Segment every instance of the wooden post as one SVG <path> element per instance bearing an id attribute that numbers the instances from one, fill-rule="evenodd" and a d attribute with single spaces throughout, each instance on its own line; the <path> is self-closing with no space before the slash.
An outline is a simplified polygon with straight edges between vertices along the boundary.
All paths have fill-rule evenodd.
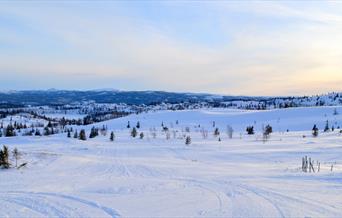
<path id="1" fill-rule="evenodd" d="M 318 172 L 320 172 L 320 161 L 318 164 Z"/>
<path id="2" fill-rule="evenodd" d="M 311 158 L 309 158 L 309 165 L 310 163 L 309 167 L 309 171 L 311 174 L 311 166 L 310 168 L 311 162 Z"/>
<path id="3" fill-rule="evenodd" d="M 310 160 L 310 166 L 313 172 L 315 173 L 314 166 L 313 168 L 313 164 Z"/>

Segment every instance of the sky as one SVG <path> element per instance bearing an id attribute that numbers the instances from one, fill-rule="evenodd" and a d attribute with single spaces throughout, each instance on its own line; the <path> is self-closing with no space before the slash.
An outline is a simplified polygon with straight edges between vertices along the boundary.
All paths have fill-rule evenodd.
<path id="1" fill-rule="evenodd" d="M 0 90 L 50 89 L 48 88 L 86 90 L 108 88 L 123 90 L 160 90 L 182 92 L 196 92 L 235 95 L 310 95 L 342 90 L 342 2 L 329 1 L 144 1 L 0 1 Z"/>

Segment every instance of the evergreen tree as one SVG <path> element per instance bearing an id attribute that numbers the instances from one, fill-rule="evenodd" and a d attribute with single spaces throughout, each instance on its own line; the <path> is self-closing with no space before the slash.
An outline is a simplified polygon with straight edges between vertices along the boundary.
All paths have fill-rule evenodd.
<path id="1" fill-rule="evenodd" d="M 75 130 L 74 137 L 75 138 L 77 139 L 78 138 L 78 134 L 77 130 Z"/>
<path id="2" fill-rule="evenodd" d="M 329 125 L 329 121 L 327 119 L 326 124 L 324 130 L 324 132 L 328 132 L 330 129 Z"/>
<path id="3" fill-rule="evenodd" d="M 130 121 L 128 121 L 127 128 L 130 128 Z"/>
<path id="4" fill-rule="evenodd" d="M 269 125 L 266 125 L 266 127 L 264 129 L 264 134 L 268 136 L 269 135 L 271 135 L 269 134 L 273 132 L 273 128 Z"/>
<path id="5" fill-rule="evenodd" d="M 47 136 L 51 134 L 50 131 L 49 127 L 46 126 L 44 129 L 44 135 Z"/>
<path id="6" fill-rule="evenodd" d="M 70 138 L 71 138 L 71 132 L 68 128 L 67 133 L 67 137 Z"/>
<path id="7" fill-rule="evenodd" d="M 144 133 L 142 131 L 139 136 L 141 140 L 142 139 L 144 138 Z"/>
<path id="8" fill-rule="evenodd" d="M 136 129 L 137 127 L 139 130 L 140 126 L 140 122 L 138 121 L 136 125 Z"/>
<path id="9" fill-rule="evenodd" d="M 114 141 L 115 137 L 113 130 L 110 135 L 110 141 Z"/>
<path id="10" fill-rule="evenodd" d="M 215 128 L 214 132 L 214 136 L 219 136 L 220 134 L 219 129 L 217 128 Z"/>
<path id="11" fill-rule="evenodd" d="M 5 132 L 5 137 L 11 137 L 16 136 L 15 128 L 14 128 L 12 124 L 10 124 L 6 127 Z"/>
<path id="12" fill-rule="evenodd" d="M 83 128 L 80 132 L 79 139 L 84 141 L 87 140 L 87 137 L 84 129 Z"/>
<path id="13" fill-rule="evenodd" d="M 35 136 L 41 136 L 40 130 L 38 129 L 36 129 L 35 132 Z"/>
<path id="14" fill-rule="evenodd" d="M 96 138 L 94 137 L 98 136 L 98 129 L 94 127 L 92 127 L 91 130 L 89 137 L 90 138 Z"/>
<path id="15" fill-rule="evenodd" d="M 136 128 L 134 126 L 131 132 L 131 135 L 134 139 L 136 137 L 138 133 L 137 132 Z"/>
<path id="16" fill-rule="evenodd" d="M 79 139 L 85 141 L 86 139 L 86 133 L 84 129 L 83 128 L 80 132 L 79 137 Z"/>
<path id="17" fill-rule="evenodd" d="M 7 146 L 4 145 L 2 150 L 0 150 L 0 166 L 1 166 L 6 169 L 8 169 L 10 165 L 9 160 L 9 154 Z"/>
<path id="18" fill-rule="evenodd" d="M 188 145 L 192 144 L 191 143 L 191 137 L 189 136 L 187 136 L 185 140 L 185 144 Z"/>
<path id="19" fill-rule="evenodd" d="M 318 135 L 319 130 L 316 125 L 316 123 L 313 127 L 312 131 L 312 135 L 315 137 L 319 136 Z"/>
<path id="20" fill-rule="evenodd" d="M 254 133 L 254 126 L 248 126 L 246 129 L 248 135 L 253 135 Z"/>

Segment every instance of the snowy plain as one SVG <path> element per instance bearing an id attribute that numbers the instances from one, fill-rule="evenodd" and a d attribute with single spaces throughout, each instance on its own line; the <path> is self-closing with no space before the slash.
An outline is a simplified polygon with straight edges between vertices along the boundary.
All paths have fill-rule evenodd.
<path id="1" fill-rule="evenodd" d="M 19 169 L 0 170 L 1 204 L 0 217 L 342 217 L 342 136 L 339 129 L 325 133 L 321 132 L 328 120 L 330 126 L 342 126 L 342 107 L 310 107 L 282 109 L 263 111 L 250 111 L 227 109 L 217 109 L 178 111 L 163 111 L 144 113 L 98 123 L 94 125 L 100 127 L 104 125 L 116 135 L 114 142 L 109 141 L 109 134 L 85 141 L 69 138 L 64 134 L 38 137 L 28 137 L 20 136 L 8 138 L 0 137 L 0 144 L 8 145 L 10 149 L 17 147 L 23 154 L 20 162 L 28 162 L 27 167 Z M 301 163 L 303 155 L 321 163 L 320 172 L 312 173 L 301 172 Z M 137 132 L 144 132 L 145 138 L 131 138 L 127 124 L 129 120 L 132 127 L 139 121 L 142 127 Z M 262 125 L 271 124 L 274 131 L 268 141 L 263 142 L 261 133 Z M 256 135 L 246 135 L 245 127 L 254 124 L 256 131 Z M 319 136 L 315 138 L 311 136 L 311 129 L 315 123 L 320 130 Z M 229 139 L 226 133 L 227 124 L 234 128 L 233 138 Z M 166 134 L 161 127 L 162 123 L 169 128 L 171 134 L 170 139 L 166 139 Z M 220 140 L 212 135 L 216 126 L 220 131 Z M 189 146 L 184 144 L 186 135 L 191 136 L 192 142 Z M 201 134 L 202 129 L 208 130 L 208 138 L 204 139 Z M 84 127 L 73 127 L 79 130 L 83 128 L 87 130 L 87 136 L 92 125 Z M 340 114 L 333 115 L 335 108 Z M 156 139 L 152 134 L 156 128 Z M 188 127 L 190 132 L 185 131 Z"/>

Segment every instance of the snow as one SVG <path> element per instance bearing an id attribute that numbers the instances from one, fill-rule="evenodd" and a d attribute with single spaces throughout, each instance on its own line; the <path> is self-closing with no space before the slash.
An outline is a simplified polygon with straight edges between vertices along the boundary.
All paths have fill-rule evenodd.
<path id="1" fill-rule="evenodd" d="M 182 111 L 166 111 L 152 112 L 129 116 L 96 124 L 98 126 L 107 125 L 108 129 L 115 132 L 116 138 L 114 142 L 109 142 L 109 134 L 85 141 L 69 138 L 64 134 L 40 137 L 24 137 L 0 138 L 0 144 L 8 145 L 11 150 L 16 146 L 23 154 L 20 162 L 28 162 L 27 168 L 0 170 L 1 204 L 0 217 L 198 217 L 342 217 L 342 164 L 341 160 L 342 148 L 342 136 L 338 130 L 326 133 L 321 132 L 317 138 L 311 137 L 311 129 L 314 123 L 322 130 L 327 119 L 332 124 L 342 125 L 342 107 L 337 107 L 340 115 L 333 115 L 334 107 L 313 107 L 263 111 L 250 111 L 226 109 Z M 306 155 L 321 163 L 321 170 L 317 173 L 305 173 L 301 171 L 301 158 Z M 138 120 L 142 127 L 137 130 L 145 133 L 145 139 L 130 138 L 127 120 L 133 127 Z M 267 143 L 261 140 L 260 126 L 270 123 L 275 129 Z M 160 130 L 162 122 L 178 135 L 166 140 L 165 133 Z M 255 125 L 258 131 L 256 135 L 250 136 L 244 134 L 246 125 Z M 213 120 L 221 132 L 221 143 L 213 135 Z M 233 139 L 229 139 L 225 131 L 228 124 L 235 128 Z M 200 132 L 201 127 L 210 132 L 207 139 L 203 139 Z M 190 145 L 185 145 L 183 135 L 190 135 L 192 140 Z M 153 138 L 149 130 L 155 126 L 158 137 Z M 190 133 L 185 131 L 185 127 L 190 127 Z M 89 132 L 91 125 L 84 128 Z M 331 172 L 331 164 L 335 166 Z"/>

